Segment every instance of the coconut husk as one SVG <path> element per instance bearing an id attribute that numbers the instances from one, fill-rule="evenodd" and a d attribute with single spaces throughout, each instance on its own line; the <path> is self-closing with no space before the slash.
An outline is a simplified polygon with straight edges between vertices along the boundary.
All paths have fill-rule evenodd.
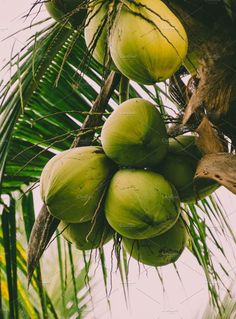
<path id="1" fill-rule="evenodd" d="M 199 163 L 196 172 L 195 179 L 202 178 L 208 178 L 212 179 L 216 181 L 220 184 L 224 186 L 233 193 L 236 194 L 236 155 L 232 154 L 224 153 L 217 153 L 215 154 L 208 154 L 203 157 Z"/>

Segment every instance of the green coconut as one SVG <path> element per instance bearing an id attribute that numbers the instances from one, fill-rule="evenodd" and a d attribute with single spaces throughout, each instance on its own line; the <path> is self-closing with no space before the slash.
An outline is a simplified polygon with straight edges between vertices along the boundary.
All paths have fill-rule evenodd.
<path id="1" fill-rule="evenodd" d="M 163 81 L 170 77 L 179 68 L 186 56 L 188 45 L 187 35 L 181 23 L 177 18 L 162 1 L 156 0 L 138 0 L 134 1 L 124 0 L 120 13 L 116 17 L 111 30 L 109 42 L 111 57 L 119 71 L 129 78 L 139 83 L 146 84 L 152 84 L 156 82 Z"/>
<path id="2" fill-rule="evenodd" d="M 105 190 L 114 172 L 114 164 L 105 155 L 101 147 L 89 146 L 71 149 L 63 152 L 53 157 L 46 165 L 43 170 L 40 181 L 41 193 L 42 199 L 51 214 L 55 217 L 69 223 L 78 223 L 88 221 L 92 219 L 100 203 L 101 197 Z"/>
<path id="3" fill-rule="evenodd" d="M 145 170 L 138 170 L 124 169 L 117 172 L 112 179 L 110 184 L 105 202 L 105 215 L 112 228 L 125 237 L 135 239 L 144 239 L 156 236 L 168 230 L 176 221 L 179 215 L 179 198 L 173 186 L 162 176 L 154 172 Z"/>
<path id="4" fill-rule="evenodd" d="M 53 18 L 57 21 L 70 23 L 74 28 L 78 28 L 82 26 L 84 22 L 86 15 L 87 9 L 86 11 L 85 5 L 82 0 L 49 0 L 45 2 L 45 6 L 48 12 L 51 16 Z"/>
<path id="5" fill-rule="evenodd" d="M 180 136 L 174 139 L 170 139 L 169 146 L 169 151 L 162 163 L 158 166 L 157 171 L 161 174 L 175 186 L 177 190 L 180 197 L 181 202 L 185 202 L 190 203 L 203 198 L 209 195 L 218 188 L 218 184 L 216 182 L 209 179 L 202 179 L 194 182 L 194 178 L 196 170 L 198 163 L 202 156 L 196 145 L 194 136 Z"/>
<path id="6" fill-rule="evenodd" d="M 103 126 L 101 134 L 101 140 L 103 148 L 107 156 L 122 166 L 127 166 L 140 168 L 147 167 L 155 167 L 166 155 L 168 148 L 168 139 L 165 125 L 163 121 L 160 113 L 154 105 L 148 101 L 139 98 L 135 98 L 126 101 L 119 106 L 109 117 Z"/>
<path id="7" fill-rule="evenodd" d="M 102 5 L 100 1 L 91 1 L 89 7 L 89 13 L 86 20 L 84 31 L 85 41 L 87 48 L 91 51 L 92 55 L 100 64 L 104 65 L 106 62 L 109 54 L 108 45 L 108 30 L 107 26 L 108 22 L 107 20 L 108 16 L 109 1 L 105 1 Z"/>
<path id="8" fill-rule="evenodd" d="M 180 154 L 181 155 L 185 154 L 187 156 L 192 157 L 190 158 L 196 161 L 199 161 L 202 156 L 202 154 L 196 145 L 195 141 L 195 137 L 191 135 L 182 135 L 177 137 L 169 139 L 169 153 L 175 154 L 178 155 Z"/>
<path id="9" fill-rule="evenodd" d="M 144 264 L 157 267 L 166 265 L 175 262 L 179 258 L 187 244 L 188 238 L 188 234 L 184 223 L 180 217 L 172 228 L 163 234 L 152 238 L 141 240 L 134 240 L 123 237 L 122 241 L 125 248 L 130 255 L 135 259 Z"/>
<path id="10" fill-rule="evenodd" d="M 192 54 L 188 54 L 186 58 L 183 62 L 184 67 L 187 69 L 187 70 L 192 76 L 197 74 L 197 69 L 199 65 L 200 54 L 202 53 L 194 52 Z"/>
<path id="11" fill-rule="evenodd" d="M 90 221 L 83 223 L 70 223 L 60 222 L 58 229 L 62 234 L 65 239 L 75 245 L 78 249 L 83 250 L 89 250 L 101 247 L 111 240 L 114 233 L 114 230 L 110 227 L 105 218 L 103 214 L 99 214 L 94 221 Z"/>

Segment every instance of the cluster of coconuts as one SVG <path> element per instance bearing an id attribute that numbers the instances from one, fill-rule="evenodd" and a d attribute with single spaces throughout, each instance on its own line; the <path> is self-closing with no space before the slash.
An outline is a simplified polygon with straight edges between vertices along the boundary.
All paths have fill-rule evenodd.
<path id="1" fill-rule="evenodd" d="M 181 23 L 177 18 L 161 0 L 137 0 L 133 1 L 125 0 L 122 3 L 114 5 L 114 2 L 108 0 L 98 1 L 90 1 L 88 9 L 88 15 L 85 26 L 85 39 L 87 46 L 91 51 L 95 59 L 104 65 L 110 55 L 112 62 L 111 67 L 116 69 L 130 79 L 143 84 L 151 84 L 165 80 L 171 76 L 179 67 L 182 64 L 187 52 L 188 42 L 186 33 Z"/>
<path id="2" fill-rule="evenodd" d="M 151 84 L 168 79 L 179 67 L 183 62 L 186 56 L 188 45 L 187 35 L 181 23 L 177 18 L 161 0 L 137 0 L 133 1 L 127 0 L 118 1 L 104 0 L 50 0 L 46 2 L 46 7 L 51 16 L 58 21 L 69 23 L 76 28 L 84 26 L 84 35 L 86 44 L 89 50 L 97 61 L 104 65 L 111 58 L 111 67 L 125 75 L 130 79 L 143 84 Z"/>
<path id="3" fill-rule="evenodd" d="M 201 155 L 195 145 L 193 136 L 181 136 L 175 139 L 168 139 L 166 128 L 159 111 L 152 103 L 143 99 L 135 98 L 124 102 L 116 108 L 108 118 L 103 126 L 101 134 L 101 146 L 90 146 L 71 149 L 54 156 L 46 165 L 41 176 L 41 192 L 42 198 L 50 213 L 60 220 L 59 229 L 65 238 L 76 245 L 78 249 L 85 250 L 101 247 L 110 240 L 115 232 L 121 235 L 124 247 L 132 257 L 145 264 L 155 266 L 161 266 L 176 261 L 181 254 L 187 244 L 188 234 L 184 221 L 180 213 L 180 202 L 192 202 L 209 194 L 217 187 L 213 182 L 205 181 L 195 185 L 193 179 L 197 165 Z"/>
<path id="4" fill-rule="evenodd" d="M 60 220 L 59 229 L 65 238 L 82 250 L 92 249 L 101 247 L 110 240 L 115 232 L 121 235 L 124 247 L 132 257 L 145 264 L 155 266 L 162 266 L 177 260 L 187 244 L 188 234 L 185 223 L 180 213 L 180 203 L 196 201 L 211 193 L 217 186 L 212 182 L 205 180 L 196 185 L 193 180 L 198 161 L 202 156 L 195 144 L 193 136 L 182 136 L 169 140 L 161 114 L 153 104 L 143 99 L 130 99 L 120 105 L 108 118 L 103 126 L 101 134 L 101 146 L 79 147 L 65 151 L 53 157 L 46 165 L 41 176 L 41 192 L 42 198 L 50 213 Z M 54 18 L 60 21 L 68 16 L 68 22 L 78 27 L 84 18 L 84 29 L 85 41 L 94 58 L 103 65 L 111 58 L 111 68 L 120 72 L 130 79 L 143 84 L 151 84 L 169 78 L 183 62 L 187 51 L 187 36 L 182 24 L 163 2 L 158 0 L 141 0 L 116 2 L 108 0 L 75 1 L 63 0 L 51 0 L 46 3 L 47 8 Z M 71 11 L 75 14 L 72 19 Z"/>

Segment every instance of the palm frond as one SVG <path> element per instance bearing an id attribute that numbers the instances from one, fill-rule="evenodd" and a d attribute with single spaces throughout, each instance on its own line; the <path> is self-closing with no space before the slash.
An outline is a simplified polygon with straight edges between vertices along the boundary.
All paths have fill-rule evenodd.
<path id="1" fill-rule="evenodd" d="M 26 248 L 28 239 L 34 220 L 34 211 L 32 193 L 20 195 L 21 199 L 19 199 L 19 193 L 14 193 L 15 196 L 11 198 L 9 205 L 5 204 L 1 217 L 2 221 L 2 227 L 0 233 L 0 250 L 1 256 L 0 260 L 1 280 L 1 298 L 2 310 L 4 317 L 17 318 L 56 318 L 69 317 L 75 314 L 79 310 L 79 318 L 84 318 L 84 313 L 90 308 L 89 303 L 84 305 L 84 301 L 88 296 L 90 291 L 86 288 L 85 277 L 86 271 L 82 264 L 80 271 L 74 266 L 73 272 L 61 262 L 61 271 L 67 279 L 62 290 L 59 278 L 55 272 L 55 262 L 51 259 L 51 265 L 47 261 L 46 272 L 44 267 L 38 267 L 32 279 L 30 290 L 28 290 L 27 275 L 27 259 Z M 54 278 L 54 283 L 52 282 L 51 289 L 46 289 L 44 282 L 46 273 L 50 276 L 50 268 Z M 77 293 L 80 289 L 84 291 L 77 300 Z M 60 258 L 60 251 L 56 251 L 55 257 Z M 61 249 L 61 256 L 66 254 L 65 249 Z M 64 293 L 64 304 L 61 298 L 61 293 Z M 76 295 L 75 290 L 71 288 L 76 286 Z M 76 296 L 77 306 L 74 301 Z M 70 304 L 69 309 L 66 305 Z M 21 221 L 24 220 L 24 225 Z"/>
<path id="2" fill-rule="evenodd" d="M 212 305 L 208 305 L 205 310 L 203 316 L 201 316 L 201 319 L 209 319 L 213 318 L 216 319 L 227 318 L 232 319 L 230 318 L 235 318 L 236 314 L 236 310 L 235 291 L 235 279 L 230 286 L 227 293 L 225 295 L 222 302 L 222 313 L 219 313 Z"/>

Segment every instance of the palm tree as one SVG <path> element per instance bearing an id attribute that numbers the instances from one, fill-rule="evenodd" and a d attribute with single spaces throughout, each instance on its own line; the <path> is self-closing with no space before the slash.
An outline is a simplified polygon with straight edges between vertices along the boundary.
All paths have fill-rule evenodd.
<path id="1" fill-rule="evenodd" d="M 14 69 L 13 76 L 1 87 L 0 163 L 2 222 L 0 241 L 4 258 L 0 259 L 1 266 L 0 297 L 0 313 L 2 317 L 19 318 L 24 317 L 35 318 L 68 317 L 77 312 L 78 318 L 82 318 L 84 306 L 80 307 L 80 303 L 90 292 L 93 283 L 86 285 L 87 290 L 80 301 L 77 297 L 77 292 L 84 287 L 83 276 L 89 280 L 89 268 L 92 262 L 84 256 L 84 267 L 79 273 L 74 264 L 75 252 L 69 244 L 63 249 L 60 237 L 56 237 L 60 277 L 53 293 L 46 290 L 42 283 L 43 273 L 38 261 L 54 235 L 59 223 L 44 206 L 35 221 L 32 192 L 38 185 L 41 172 L 47 161 L 57 153 L 72 147 L 97 144 L 104 118 L 112 111 L 115 105 L 128 98 L 139 97 L 147 97 L 158 106 L 169 128 L 169 136 L 175 137 L 186 132 L 199 132 L 199 146 L 206 154 L 198 168 L 198 176 L 203 177 L 205 170 L 209 169 L 209 176 L 235 193 L 234 149 L 235 145 L 235 94 L 236 90 L 235 63 L 235 21 L 236 5 L 235 1 L 164 1 L 183 23 L 188 34 L 189 42 L 189 53 L 185 64 L 165 84 L 167 90 L 163 89 L 163 84 L 155 84 L 149 87 L 130 81 L 118 72 L 109 70 L 110 61 L 108 53 L 105 65 L 99 64 L 91 55 L 104 25 L 103 22 L 89 51 L 85 44 L 83 33 L 86 16 L 82 16 L 80 24 L 75 27 L 71 18 L 82 9 L 84 13 L 89 1 L 78 1 L 77 10 L 73 10 L 61 17 L 57 23 L 51 21 L 40 21 L 41 27 L 27 42 L 24 48 L 14 56 L 3 68 Z M 188 247 L 203 269 L 206 277 L 211 300 L 221 315 L 221 300 L 219 296 L 219 285 L 224 284 L 218 274 L 217 269 L 219 265 L 229 275 L 226 269 L 227 259 L 224 249 L 212 227 L 218 227 L 223 233 L 227 231 L 235 238 L 228 222 L 222 205 L 217 197 L 211 196 L 196 203 L 182 206 L 189 219 L 188 226 L 191 239 Z M 119 238 L 115 238 L 115 248 L 119 270 L 122 277 L 128 276 L 128 263 L 126 255 L 121 254 Z M 219 263 L 213 259 L 211 249 L 207 243 L 210 239 L 223 257 Z M 107 284 L 107 269 L 103 250 L 99 250 L 105 288 Z M 109 21 L 113 19 L 119 0 L 109 1 L 115 5 L 107 17 Z M 29 299 L 27 292 L 27 276 L 31 280 L 32 294 Z M 70 271 L 69 277 L 65 286 L 65 277 L 68 271 L 65 267 L 65 259 L 68 260 Z M 189 84 L 185 85 L 183 79 L 190 71 L 192 75 Z M 37 0 L 33 6 L 39 10 L 43 6 L 43 1 Z M 170 106 L 164 106 L 163 95 L 168 99 L 173 112 L 168 111 Z M 72 299 L 74 306 L 68 310 L 66 306 Z M 29 245 L 27 275 L 26 247 Z M 140 1 L 131 1 L 138 6 Z"/>

